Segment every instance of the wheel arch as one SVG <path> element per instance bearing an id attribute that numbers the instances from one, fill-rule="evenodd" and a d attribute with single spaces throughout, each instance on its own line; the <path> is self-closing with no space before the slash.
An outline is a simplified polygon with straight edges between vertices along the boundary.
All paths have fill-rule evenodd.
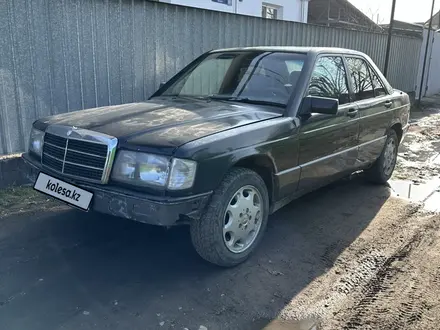
<path id="1" fill-rule="evenodd" d="M 403 127 L 401 123 L 399 122 L 394 122 L 390 127 L 390 129 L 394 130 L 396 132 L 398 139 L 399 144 L 402 140 L 403 134 Z"/>
<path id="2" fill-rule="evenodd" d="M 269 155 L 265 154 L 254 154 L 245 156 L 239 159 L 232 164 L 231 168 L 236 167 L 246 168 L 251 170 L 257 173 L 263 180 L 265 184 L 268 191 L 270 206 L 274 202 L 274 198 L 276 189 L 275 185 L 274 176 L 276 172 L 276 166 L 274 161 Z"/>

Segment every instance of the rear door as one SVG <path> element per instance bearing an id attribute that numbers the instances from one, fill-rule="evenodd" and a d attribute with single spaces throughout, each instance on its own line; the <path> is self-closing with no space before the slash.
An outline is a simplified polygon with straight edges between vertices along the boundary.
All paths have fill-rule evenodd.
<path id="1" fill-rule="evenodd" d="M 385 142 L 387 130 L 393 116 L 392 112 L 394 107 L 393 100 L 378 75 L 365 59 L 359 56 L 347 56 L 346 60 L 354 91 L 355 101 L 358 106 L 360 118 L 359 121 L 359 167 L 375 161 L 379 156 L 383 148 Z"/>
<path id="2" fill-rule="evenodd" d="M 356 165 L 359 128 L 357 105 L 351 101 L 349 85 L 345 63 L 341 55 L 324 55 L 317 58 L 311 78 L 308 95 L 339 99 L 339 107 L 337 115 L 313 114 L 305 116 L 300 114 L 301 121 L 299 149 L 299 163 L 301 167 L 301 174 L 299 186 L 299 190 L 308 190 L 324 184 L 353 169 Z"/>

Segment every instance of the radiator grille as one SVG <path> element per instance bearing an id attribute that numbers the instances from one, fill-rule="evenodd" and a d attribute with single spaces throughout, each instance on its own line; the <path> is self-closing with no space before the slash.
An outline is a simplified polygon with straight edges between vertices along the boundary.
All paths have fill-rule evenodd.
<path id="1" fill-rule="evenodd" d="M 107 160 L 108 149 L 108 145 L 99 143 L 91 142 L 84 140 L 71 139 L 48 133 L 46 133 L 44 138 L 42 162 L 43 166 L 64 174 L 94 181 L 102 182 Z"/>

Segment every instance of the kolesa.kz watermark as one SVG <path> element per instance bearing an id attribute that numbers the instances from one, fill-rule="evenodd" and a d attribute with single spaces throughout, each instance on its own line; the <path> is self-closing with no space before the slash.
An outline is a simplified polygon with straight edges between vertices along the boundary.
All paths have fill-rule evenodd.
<path id="1" fill-rule="evenodd" d="M 73 200 L 79 202 L 79 198 L 81 197 L 81 194 L 77 193 L 74 189 L 73 192 L 69 189 L 63 187 L 58 184 L 60 183 L 52 183 L 49 179 L 46 186 L 46 190 L 48 190 L 56 193 L 62 196 L 64 196 Z"/>
<path id="2" fill-rule="evenodd" d="M 57 179 L 43 173 L 39 173 L 38 177 L 33 188 L 48 195 L 68 203 L 81 209 L 87 211 L 89 208 L 93 197 L 93 193 Z"/>

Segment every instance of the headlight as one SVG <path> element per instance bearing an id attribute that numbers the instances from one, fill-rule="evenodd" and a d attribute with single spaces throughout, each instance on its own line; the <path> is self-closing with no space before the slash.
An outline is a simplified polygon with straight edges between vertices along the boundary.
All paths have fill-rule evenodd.
<path id="1" fill-rule="evenodd" d="M 190 188 L 193 184 L 195 176 L 196 167 L 196 163 L 193 161 L 179 159 L 175 159 L 170 163 L 169 158 L 161 156 L 143 153 L 128 151 L 119 151 L 116 158 L 112 173 L 112 179 L 116 181 L 128 183 L 133 185 L 166 187 L 171 190 L 178 190 Z"/>
<path id="2" fill-rule="evenodd" d="M 42 156 L 43 144 L 44 136 L 44 132 L 36 129 L 32 128 L 30 135 L 29 144 L 29 152 L 31 152 L 41 157 Z"/>
<path id="3" fill-rule="evenodd" d="M 142 153 L 127 151 L 120 151 L 117 156 L 115 164 L 113 168 L 112 177 L 114 180 L 138 185 L 142 185 L 165 186 L 168 178 L 169 168 L 169 159 L 165 157 Z"/>

